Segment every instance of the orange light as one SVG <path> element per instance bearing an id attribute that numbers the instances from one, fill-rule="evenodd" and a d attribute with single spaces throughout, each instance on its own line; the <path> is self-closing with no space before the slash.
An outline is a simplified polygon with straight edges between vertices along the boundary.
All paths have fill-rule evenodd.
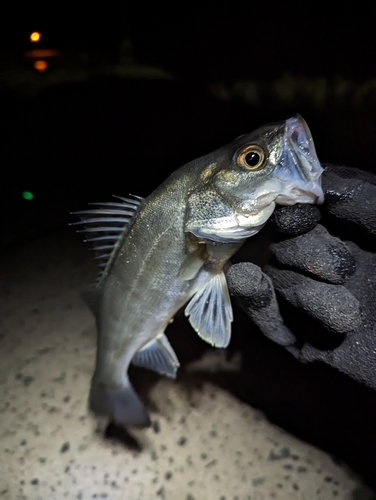
<path id="1" fill-rule="evenodd" d="M 25 56 L 35 59 L 44 59 L 50 57 L 54 57 L 59 55 L 59 52 L 55 50 L 47 49 L 32 49 L 32 50 L 25 52 Z"/>
<path id="2" fill-rule="evenodd" d="M 38 60 L 34 62 L 34 68 L 40 72 L 44 72 L 47 69 L 48 65 L 46 61 L 42 60 Z"/>
<path id="3" fill-rule="evenodd" d="M 31 32 L 30 38 L 31 42 L 37 42 L 39 41 L 41 37 L 41 33 L 37 32 L 33 32 L 32 34 Z"/>

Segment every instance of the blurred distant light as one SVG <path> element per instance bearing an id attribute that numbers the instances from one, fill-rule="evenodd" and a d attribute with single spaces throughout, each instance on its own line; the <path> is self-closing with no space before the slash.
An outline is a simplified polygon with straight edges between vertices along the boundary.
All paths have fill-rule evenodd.
<path id="1" fill-rule="evenodd" d="M 44 72 L 47 69 L 48 65 L 46 61 L 42 60 L 38 60 L 34 62 L 34 68 L 40 72 Z"/>
<path id="2" fill-rule="evenodd" d="M 30 37 L 30 41 L 33 42 L 37 42 L 39 41 L 41 37 L 41 33 L 37 32 L 32 32 L 34 33 L 31 33 Z"/>
<path id="3" fill-rule="evenodd" d="M 28 201 L 33 199 L 34 197 L 33 193 L 32 193 L 29 191 L 25 191 L 22 193 L 22 197 L 26 200 L 28 200 Z"/>
<path id="4" fill-rule="evenodd" d="M 33 58 L 42 59 L 44 59 L 50 57 L 54 57 L 59 55 L 59 53 L 57 50 L 45 49 L 32 49 L 32 50 L 25 52 L 25 56 Z"/>

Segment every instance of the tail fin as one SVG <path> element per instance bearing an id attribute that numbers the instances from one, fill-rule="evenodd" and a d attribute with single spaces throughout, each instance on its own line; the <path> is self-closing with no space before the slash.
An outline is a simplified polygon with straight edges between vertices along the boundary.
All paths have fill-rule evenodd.
<path id="1" fill-rule="evenodd" d="M 150 419 L 144 407 L 129 381 L 127 385 L 122 388 L 111 388 L 107 386 L 103 386 L 92 380 L 92 384 L 89 399 L 89 404 L 90 410 L 99 415 L 106 415 L 114 422 L 125 427 L 145 428 L 151 425 Z"/>

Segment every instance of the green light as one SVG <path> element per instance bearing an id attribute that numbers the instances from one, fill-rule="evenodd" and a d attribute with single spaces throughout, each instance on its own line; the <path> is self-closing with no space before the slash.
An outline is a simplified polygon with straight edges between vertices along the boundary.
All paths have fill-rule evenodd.
<path id="1" fill-rule="evenodd" d="M 26 200 L 31 200 L 35 197 L 34 196 L 31 192 L 27 191 L 25 191 L 22 193 L 22 197 Z"/>

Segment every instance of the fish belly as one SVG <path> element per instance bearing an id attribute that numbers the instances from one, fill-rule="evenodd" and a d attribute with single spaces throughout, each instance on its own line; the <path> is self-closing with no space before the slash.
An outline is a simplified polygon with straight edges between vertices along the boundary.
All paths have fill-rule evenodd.
<path id="1" fill-rule="evenodd" d="M 101 296 L 97 315 L 98 341 L 96 369 L 93 377 L 89 401 L 90 407 L 95 413 L 106 415 L 118 424 L 133 427 L 145 427 L 150 424 L 149 418 L 130 382 L 127 373 L 129 365 L 136 354 L 146 345 L 163 334 L 164 330 L 172 317 L 189 299 L 203 282 L 210 280 L 210 274 L 204 271 L 198 273 L 196 278 L 188 281 L 179 277 L 179 272 L 185 253 L 184 235 L 177 224 L 172 224 L 170 218 L 170 225 L 165 224 L 155 237 L 143 231 L 138 234 L 137 224 L 132 228 L 121 246 L 101 286 Z M 139 234 L 143 236 L 141 240 Z"/>

